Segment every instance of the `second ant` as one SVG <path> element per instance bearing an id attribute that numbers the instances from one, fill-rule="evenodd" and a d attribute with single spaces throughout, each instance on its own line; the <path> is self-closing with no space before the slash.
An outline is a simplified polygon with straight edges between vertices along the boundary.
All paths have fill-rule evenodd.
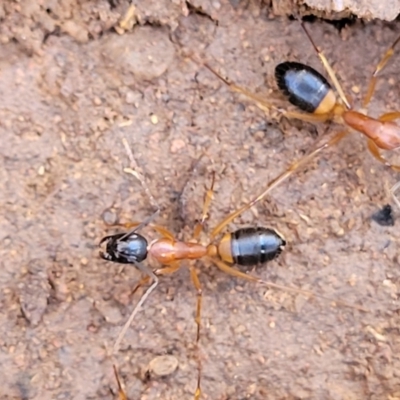
<path id="1" fill-rule="evenodd" d="M 345 129 L 338 132 L 331 139 L 319 146 L 299 160 L 293 163 L 282 173 L 272 180 L 262 192 L 253 200 L 232 213 L 227 219 L 231 221 L 239 215 L 263 199 L 276 187 L 289 178 L 292 174 L 305 165 L 323 150 L 338 143 L 352 130 L 362 133 L 367 139 L 368 149 L 377 160 L 396 171 L 400 171 L 400 166 L 392 164 L 381 154 L 380 150 L 396 150 L 400 148 L 400 126 L 393 121 L 400 118 L 400 111 L 387 112 L 376 118 L 366 115 L 363 110 L 355 111 L 351 103 L 347 98 L 331 66 L 324 54 L 318 49 L 303 23 L 300 24 L 317 53 L 339 96 L 338 100 L 331 86 L 324 76 L 309 66 L 296 62 L 283 62 L 275 67 L 275 75 L 278 87 L 291 103 L 304 112 L 282 110 L 264 98 L 228 81 L 207 64 L 202 64 L 233 90 L 255 101 L 260 108 L 267 111 L 274 109 L 283 116 L 308 122 L 318 122 L 333 121 L 345 126 Z M 373 73 L 364 99 L 362 103 L 362 109 L 366 108 L 374 94 L 378 74 L 387 64 L 400 40 L 400 35 L 384 54 Z"/>

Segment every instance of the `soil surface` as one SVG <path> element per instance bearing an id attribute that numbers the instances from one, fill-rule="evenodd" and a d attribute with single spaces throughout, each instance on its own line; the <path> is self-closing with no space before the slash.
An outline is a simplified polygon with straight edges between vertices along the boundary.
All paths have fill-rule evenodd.
<path id="1" fill-rule="evenodd" d="M 273 17 L 270 10 L 254 4 L 212 3 L 210 13 L 191 11 L 166 14 L 119 36 L 112 28 L 122 13 L 109 6 L 87 4 L 86 14 L 76 17 L 75 2 L 62 2 L 69 22 L 50 27 L 52 8 L 38 14 L 18 2 L 19 10 L 3 9 L 0 61 L 0 132 L 2 140 L 0 178 L 0 321 L 1 399 L 117 399 L 117 387 L 112 368 L 111 349 L 118 334 L 144 289 L 131 293 L 141 276 L 135 267 L 118 265 L 99 259 L 99 239 L 118 230 L 110 225 L 146 219 L 154 210 L 149 191 L 162 209 L 155 222 L 168 228 L 178 239 L 189 239 L 201 211 L 205 190 L 216 172 L 215 192 L 205 229 L 208 233 L 224 216 L 257 195 L 268 182 L 317 144 L 342 128 L 333 124 L 312 124 L 279 117 L 276 112 L 262 112 L 255 103 L 231 90 L 196 60 L 204 60 L 229 79 L 287 108 L 288 104 L 275 88 L 274 69 L 279 62 L 291 60 L 308 64 L 324 73 L 317 56 L 297 22 Z M 278 229 L 289 243 L 282 255 L 275 261 L 251 271 L 258 277 L 287 286 L 294 286 L 369 309 L 364 312 L 319 298 L 274 290 L 227 276 L 206 260 L 196 262 L 204 295 L 199 355 L 196 349 L 195 291 L 185 262 L 177 273 L 163 278 L 125 336 L 116 360 L 129 399 L 194 399 L 200 357 L 202 399 L 400 399 L 399 237 L 400 233 L 399 213 L 388 191 L 400 176 L 374 159 L 367 150 L 365 137 L 353 132 L 336 146 L 330 148 L 224 230 L 257 225 Z M 358 105 L 377 61 L 400 33 L 399 24 L 356 22 L 349 26 L 318 21 L 307 24 L 312 36 L 331 61 L 346 92 Z M 370 109 L 372 116 L 400 108 L 399 55 L 395 56 L 381 75 Z M 394 207 L 395 226 L 380 226 L 370 217 L 388 203 Z M 144 185 L 123 168 L 132 166 L 122 140 L 128 141 L 138 170 L 145 176 Z M 159 236 L 148 226 L 141 232 L 150 240 Z"/>

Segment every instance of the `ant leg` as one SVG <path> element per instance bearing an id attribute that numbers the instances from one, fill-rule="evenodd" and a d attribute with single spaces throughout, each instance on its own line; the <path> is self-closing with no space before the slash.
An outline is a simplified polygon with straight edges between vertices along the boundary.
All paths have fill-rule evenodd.
<path id="1" fill-rule="evenodd" d="M 387 63 L 393 55 L 394 54 L 394 50 L 396 46 L 400 41 L 400 35 L 394 42 L 391 46 L 384 54 L 374 71 L 371 77 L 366 95 L 363 102 L 363 107 L 366 107 L 369 103 L 374 93 L 377 79 L 377 76 L 381 70 L 385 67 Z"/>
<path id="2" fill-rule="evenodd" d="M 195 321 L 197 325 L 196 345 L 198 360 L 198 376 L 197 385 L 194 398 L 195 400 L 199 400 L 201 395 L 201 391 L 200 387 L 201 381 L 201 373 L 202 369 L 201 360 L 199 353 L 199 346 L 201 323 L 202 290 L 199 278 L 196 269 L 191 265 L 190 272 L 192 281 L 197 291 L 197 300 Z"/>
<path id="3" fill-rule="evenodd" d="M 116 226 L 131 230 L 132 228 L 136 228 L 137 227 L 142 223 L 139 222 L 134 221 L 130 222 L 124 223 L 119 223 L 111 225 L 112 226 Z"/>
<path id="4" fill-rule="evenodd" d="M 202 291 L 201 286 L 196 269 L 194 267 L 190 267 L 190 272 L 192 281 L 197 291 L 197 301 L 196 314 L 195 321 L 197 325 L 197 341 L 198 343 L 200 337 L 201 319 L 201 309 Z"/>
<path id="5" fill-rule="evenodd" d="M 149 225 L 152 220 L 158 215 L 160 210 L 158 209 L 152 214 L 143 221 L 144 222 L 139 223 L 135 222 L 122 224 L 117 224 L 117 226 L 123 226 L 128 229 L 131 228 L 125 235 L 120 238 L 120 240 L 122 240 L 135 232 L 140 230 L 145 226 Z"/>
<path id="6" fill-rule="evenodd" d="M 158 277 L 153 272 L 153 271 L 144 265 L 136 262 L 134 262 L 135 266 L 144 273 L 150 277 L 153 281 L 153 283 L 147 290 L 143 295 L 133 310 L 128 320 L 120 332 L 114 344 L 113 349 L 113 354 L 117 353 L 119 349 L 120 344 L 131 324 L 134 318 L 145 301 L 158 284 Z"/>
<path id="7" fill-rule="evenodd" d="M 176 262 L 172 262 L 170 265 L 159 268 L 155 270 L 155 274 L 158 276 L 160 275 L 164 275 L 171 274 L 177 271 L 181 266 L 181 265 L 179 262 L 175 261 Z"/>
<path id="8" fill-rule="evenodd" d="M 148 224 L 148 225 L 159 233 L 163 236 L 169 239 L 173 239 L 175 238 L 173 234 L 167 229 L 164 227 L 146 222 L 147 218 L 145 221 L 141 223 L 135 222 L 131 222 L 120 224 L 116 224 L 116 226 L 121 226 L 127 229 L 136 228 L 134 229 L 129 231 L 130 234 L 138 230 L 142 227 Z M 151 219 L 155 218 L 153 217 L 155 213 L 153 213 Z"/>
<path id="9" fill-rule="evenodd" d="M 383 122 L 389 122 L 400 118 L 400 112 L 396 111 L 394 112 L 390 112 L 382 114 L 378 119 Z"/>
<path id="10" fill-rule="evenodd" d="M 390 164 L 382 155 L 380 152 L 380 151 L 376 144 L 370 139 L 368 139 L 367 144 L 368 144 L 368 148 L 371 154 L 380 162 L 391 168 L 396 171 L 400 171 L 400 166 Z"/>
<path id="11" fill-rule="evenodd" d="M 174 240 L 175 238 L 175 236 L 169 230 L 162 226 L 150 224 L 152 225 L 149 225 L 164 237 L 168 238 L 169 239 Z"/>
<path id="12" fill-rule="evenodd" d="M 289 111 L 283 110 L 271 103 L 267 101 L 264 97 L 257 95 L 253 93 L 249 90 L 245 88 L 230 82 L 208 65 L 209 64 L 204 63 L 202 64 L 218 78 L 224 82 L 232 91 L 239 93 L 254 101 L 261 110 L 268 112 L 272 109 L 277 111 L 283 116 L 287 118 L 301 120 L 307 122 L 324 122 L 333 118 L 331 113 L 322 114 L 318 115 L 314 114 L 307 114 L 294 111 Z"/>
<path id="13" fill-rule="evenodd" d="M 150 276 L 146 275 L 137 283 L 131 292 L 131 296 L 134 295 L 139 288 L 145 285 L 149 282 L 150 278 Z"/>
<path id="14" fill-rule="evenodd" d="M 363 307 L 351 304 L 322 295 L 316 294 L 314 292 L 293 287 L 290 287 L 283 285 L 276 284 L 272 282 L 263 280 L 250 275 L 244 273 L 231 267 L 221 260 L 215 259 L 217 258 L 212 258 L 212 260 L 217 266 L 220 270 L 232 276 L 244 279 L 250 281 L 258 283 L 268 287 L 284 291 L 292 292 L 303 295 L 309 297 L 316 297 L 347 307 L 359 310 L 365 312 L 369 312 L 369 310 Z"/>
<path id="15" fill-rule="evenodd" d="M 301 26 L 306 34 L 308 38 L 318 55 L 323 65 L 334 85 L 334 86 L 338 93 L 341 99 L 347 108 L 350 109 L 352 108 L 351 105 L 347 99 L 341 86 L 332 68 L 324 54 L 321 52 L 315 44 L 311 36 L 306 28 L 303 21 L 302 23 L 301 21 Z"/>
<path id="16" fill-rule="evenodd" d="M 215 178 L 215 172 L 213 172 L 212 175 L 212 180 L 210 188 L 207 190 L 205 196 L 203 206 L 202 215 L 200 221 L 196 225 L 194 229 L 193 239 L 197 239 L 202 231 L 204 226 L 205 220 L 207 219 L 210 205 L 213 197 Z"/>
<path id="17" fill-rule="evenodd" d="M 249 209 L 263 199 L 273 189 L 279 185 L 287 179 L 296 171 L 301 167 L 309 162 L 313 158 L 323 150 L 339 142 L 343 138 L 347 135 L 348 131 L 341 131 L 335 135 L 332 139 L 318 147 L 313 151 L 299 160 L 290 165 L 286 170 L 277 177 L 271 181 L 270 181 L 265 190 L 261 193 L 255 198 L 238 209 L 229 215 L 212 230 L 210 237 L 211 240 L 220 233 L 225 226 L 226 226 L 241 214 Z"/>
<path id="18" fill-rule="evenodd" d="M 219 269 L 225 273 L 229 274 L 229 275 L 249 281 L 257 283 L 261 283 L 264 282 L 260 279 L 248 274 L 242 272 L 233 268 L 221 260 L 220 260 L 216 258 L 212 258 L 212 262 L 216 264 Z"/>
<path id="19" fill-rule="evenodd" d="M 249 90 L 243 87 L 241 87 L 229 81 L 220 74 L 210 66 L 206 63 L 201 63 L 219 79 L 223 82 L 233 91 L 242 94 L 247 97 L 255 101 L 263 111 L 269 111 L 273 109 L 277 110 L 277 107 L 273 104 L 269 102 L 261 96 L 256 95 Z"/>
<path id="20" fill-rule="evenodd" d="M 400 181 L 399 181 L 390 189 L 390 193 L 391 193 L 393 199 L 398 207 L 400 208 L 400 201 L 396 195 L 395 193 L 400 189 Z"/>
<path id="21" fill-rule="evenodd" d="M 178 262 L 174 262 L 170 265 L 165 267 L 159 268 L 154 271 L 154 276 L 159 277 L 157 276 L 171 274 L 177 271 L 180 267 L 180 263 Z M 138 282 L 134 288 L 131 293 L 132 295 L 142 286 L 148 283 L 152 276 L 148 275 L 146 275 Z M 146 291 L 146 297 L 148 296 Z M 144 301 L 145 300 L 143 300 L 142 305 Z"/>
<path id="22" fill-rule="evenodd" d="M 128 400 L 128 398 L 123 389 L 119 376 L 118 372 L 117 367 L 114 363 L 113 365 L 113 368 L 115 377 L 117 382 L 118 388 L 118 394 L 119 400 Z"/>
<path id="23" fill-rule="evenodd" d="M 295 119 L 311 123 L 326 122 L 331 120 L 333 116 L 333 113 L 331 112 L 323 114 L 310 114 L 302 113 L 294 111 L 284 111 L 279 109 L 280 114 L 283 116 L 290 119 Z"/>

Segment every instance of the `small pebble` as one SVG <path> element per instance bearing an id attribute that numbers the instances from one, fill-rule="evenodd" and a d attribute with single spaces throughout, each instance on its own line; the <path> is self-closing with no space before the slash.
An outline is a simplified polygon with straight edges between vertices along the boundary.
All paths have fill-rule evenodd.
<path id="1" fill-rule="evenodd" d="M 211 3 L 213 7 L 217 10 L 219 10 L 221 7 L 221 3 L 218 1 L 214 1 Z"/>
<path id="2" fill-rule="evenodd" d="M 185 142 L 181 139 L 177 139 L 173 140 L 170 148 L 170 152 L 172 153 L 176 153 L 184 148 L 185 148 Z"/>
<path id="3" fill-rule="evenodd" d="M 100 98 L 96 96 L 93 100 L 93 104 L 97 106 L 101 105 L 102 103 L 102 102 Z"/>
<path id="4" fill-rule="evenodd" d="M 158 124 L 159 120 L 157 116 L 158 115 L 152 114 L 150 118 L 151 119 L 151 123 L 154 125 Z"/>
<path id="5" fill-rule="evenodd" d="M 85 257 L 82 257 L 80 261 L 81 265 L 85 266 L 88 265 L 89 260 Z"/>
<path id="6" fill-rule="evenodd" d="M 114 225 L 117 223 L 118 217 L 116 213 L 112 210 L 111 209 L 107 209 L 103 212 L 102 216 L 102 220 L 103 220 L 105 224 L 110 225 Z"/>
<path id="7" fill-rule="evenodd" d="M 159 377 L 163 377 L 172 374 L 176 370 L 178 366 L 178 362 L 177 358 L 171 355 L 161 355 L 163 356 L 158 356 L 151 360 L 148 367 L 148 371 L 153 374 Z"/>
<path id="8" fill-rule="evenodd" d="M 273 329 L 277 326 L 276 325 L 275 321 L 271 321 L 269 324 L 269 327 Z"/>

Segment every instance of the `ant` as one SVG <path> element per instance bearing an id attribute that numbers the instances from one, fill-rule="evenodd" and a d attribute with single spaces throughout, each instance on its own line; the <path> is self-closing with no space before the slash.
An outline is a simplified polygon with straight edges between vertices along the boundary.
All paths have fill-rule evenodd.
<path id="1" fill-rule="evenodd" d="M 297 62 L 284 62 L 277 65 L 275 69 L 275 77 L 279 88 L 291 104 L 304 112 L 288 111 L 280 109 L 268 101 L 244 88 L 230 82 L 204 62 L 203 65 L 233 90 L 255 101 L 260 109 L 267 111 L 275 109 L 283 116 L 308 122 L 322 122 L 333 121 L 345 126 L 345 129 L 337 133 L 328 141 L 319 146 L 299 160 L 293 163 L 282 173 L 270 182 L 264 190 L 254 199 L 230 214 L 226 219 L 228 223 L 263 199 L 273 189 L 287 179 L 301 167 L 306 164 L 323 150 L 336 144 L 348 134 L 351 129 L 359 132 L 366 136 L 368 148 L 371 153 L 377 160 L 396 171 L 400 171 L 400 166 L 393 165 L 382 156 L 379 150 L 395 150 L 400 148 L 400 126 L 393 121 L 400 118 L 400 111 L 385 113 L 376 119 L 365 114 L 361 111 L 355 111 L 345 95 L 332 68 L 324 54 L 319 50 L 302 21 L 301 26 L 321 61 L 332 82 L 339 96 L 339 102 L 327 79 L 311 67 Z M 374 93 L 378 74 L 385 66 L 394 53 L 394 49 L 400 41 L 400 35 L 385 53 L 379 62 L 372 75 L 362 106 L 366 108 Z M 217 226 L 216 231 L 221 227 Z"/>
<path id="2" fill-rule="evenodd" d="M 118 390 L 118 400 L 128 400 L 128 398 L 122 386 L 122 385 L 117 368 L 114 364 L 113 366 L 113 369 L 116 382 L 117 382 Z M 112 390 L 111 393 L 113 394 Z"/>
<path id="3" fill-rule="evenodd" d="M 206 193 L 201 220 L 195 227 L 192 241 L 185 242 L 176 240 L 173 234 L 163 227 L 149 223 L 158 215 L 159 209 L 140 224 L 130 223 L 123 225 L 130 231 L 107 236 L 101 240 L 100 245 L 105 244 L 105 250 L 100 252 L 100 256 L 105 260 L 124 264 L 132 264 L 146 275 L 139 285 L 143 284 L 151 279 L 153 283 L 144 294 L 132 312 L 128 320 L 122 329 L 113 347 L 114 355 L 118 350 L 121 342 L 140 308 L 159 282 L 158 276 L 174 273 L 180 268 L 180 261 L 187 260 L 196 260 L 209 257 L 216 266 L 222 271 L 236 277 L 264 284 L 270 287 L 298 292 L 310 296 L 311 292 L 283 286 L 265 281 L 232 268 L 229 264 L 234 264 L 244 266 L 252 266 L 275 259 L 282 251 L 286 244 L 285 239 L 273 229 L 261 227 L 254 227 L 242 228 L 230 233 L 226 233 L 217 244 L 210 243 L 204 246 L 197 241 L 201 233 L 208 214 L 208 210 L 212 197 L 214 182 L 214 175 L 211 186 Z M 199 341 L 201 321 L 200 322 L 202 290 L 196 269 L 191 264 L 190 269 L 191 279 L 197 291 L 196 322 L 197 326 L 196 345 Z M 146 225 L 152 226 L 162 237 L 149 244 L 145 237 L 137 232 Z M 149 255 L 160 263 L 163 267 L 154 271 L 142 263 Z M 195 400 L 200 398 L 200 368 L 195 396 Z M 222 224 L 216 235 L 224 228 L 226 224 Z"/>
<path id="4" fill-rule="evenodd" d="M 159 213 L 159 208 L 141 223 L 131 223 L 121 224 L 129 231 L 106 236 L 101 240 L 100 245 L 104 248 L 99 255 L 105 260 L 123 264 L 131 264 L 138 268 L 145 275 L 136 288 L 152 280 L 152 282 L 135 307 L 118 336 L 113 347 L 113 354 L 116 354 L 126 333 L 139 310 L 159 282 L 159 276 L 173 273 L 180 269 L 182 260 L 197 260 L 207 258 L 223 272 L 232 276 L 280 290 L 284 290 L 302 294 L 308 297 L 314 296 L 362 311 L 368 311 L 359 306 L 349 304 L 293 287 L 288 287 L 263 280 L 234 268 L 232 265 L 245 266 L 255 266 L 275 259 L 284 249 L 286 242 L 282 235 L 270 228 L 260 227 L 254 227 L 240 228 L 233 232 L 225 233 L 218 242 L 216 238 L 231 221 L 230 217 L 225 218 L 209 235 L 209 241 L 207 245 L 202 245 L 199 241 L 199 237 L 203 230 L 205 222 L 208 216 L 214 190 L 215 174 L 213 174 L 211 184 L 205 195 L 201 218 L 195 226 L 192 241 L 178 241 L 170 231 L 163 227 L 152 223 L 154 219 Z M 201 322 L 201 315 L 202 289 L 196 268 L 191 264 L 189 268 L 192 282 L 197 292 L 197 301 L 195 319 L 197 325 L 196 344 L 198 350 L 199 345 Z M 145 226 L 150 226 L 162 236 L 149 244 L 144 236 L 138 233 Z M 153 271 L 143 263 L 149 255 L 163 266 Z M 201 395 L 200 383 L 201 373 L 201 364 L 199 359 L 197 385 L 194 398 L 198 400 Z M 140 179 L 136 171 L 124 170 L 131 173 Z"/>

